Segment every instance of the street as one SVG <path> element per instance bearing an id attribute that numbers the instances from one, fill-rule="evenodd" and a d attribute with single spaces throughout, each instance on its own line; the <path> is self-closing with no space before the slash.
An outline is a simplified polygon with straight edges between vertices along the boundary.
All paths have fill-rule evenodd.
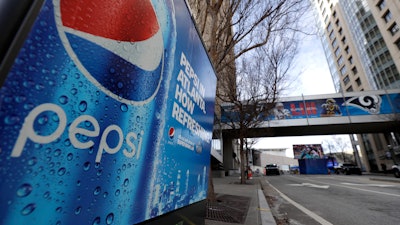
<path id="1" fill-rule="evenodd" d="M 279 224 L 299 224 L 310 225 L 314 224 L 355 225 L 359 224 L 378 225 L 394 225 L 400 224 L 400 183 L 379 181 L 369 179 L 373 176 L 364 175 L 362 176 L 356 175 L 282 175 L 278 176 L 269 176 L 263 177 L 268 185 L 265 191 L 274 215 L 280 219 Z"/>

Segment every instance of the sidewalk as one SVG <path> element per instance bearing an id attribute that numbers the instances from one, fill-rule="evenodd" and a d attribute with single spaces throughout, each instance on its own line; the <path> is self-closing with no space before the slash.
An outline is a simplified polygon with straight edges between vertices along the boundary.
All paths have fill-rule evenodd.
<path id="1" fill-rule="evenodd" d="M 363 172 L 363 175 L 368 175 L 372 176 L 368 179 L 372 180 L 379 181 L 391 182 L 400 183 L 400 178 L 395 178 L 393 174 L 394 173 L 389 173 L 385 174 L 381 173 L 375 173 Z"/>
<path id="2" fill-rule="evenodd" d="M 207 218 L 210 218 L 205 220 L 205 225 L 237 225 L 241 224 L 248 225 L 277 225 L 273 217 L 268 204 L 261 188 L 260 179 L 263 177 L 255 177 L 251 180 L 247 180 L 245 184 L 240 184 L 239 174 L 222 178 L 213 178 L 214 188 L 216 195 L 218 201 L 214 204 L 208 205 Z"/>

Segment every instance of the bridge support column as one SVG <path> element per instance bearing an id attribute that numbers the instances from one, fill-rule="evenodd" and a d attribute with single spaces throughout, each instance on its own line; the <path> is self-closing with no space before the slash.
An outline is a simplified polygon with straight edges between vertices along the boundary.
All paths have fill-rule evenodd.
<path id="1" fill-rule="evenodd" d="M 224 137 L 223 138 L 223 146 L 222 144 L 223 150 L 223 162 L 225 173 L 225 175 L 231 175 L 235 172 L 233 171 L 238 169 L 238 165 L 237 160 L 239 156 L 237 153 L 236 148 L 236 144 L 235 146 L 234 141 L 235 139 Z"/>

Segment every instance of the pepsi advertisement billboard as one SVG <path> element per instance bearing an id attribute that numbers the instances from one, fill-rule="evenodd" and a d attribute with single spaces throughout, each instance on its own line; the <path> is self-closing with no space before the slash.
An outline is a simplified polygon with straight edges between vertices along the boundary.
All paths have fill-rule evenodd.
<path id="1" fill-rule="evenodd" d="M 77 224 L 121 224 L 136 224 L 198 202 L 204 200 L 207 192 L 216 85 L 216 76 L 190 15 L 184 0 L 173 1 L 149 0 L 131 1 L 109 0 L 46 0 L 43 5 L 0 90 L 0 177 L 0 224 Z"/>

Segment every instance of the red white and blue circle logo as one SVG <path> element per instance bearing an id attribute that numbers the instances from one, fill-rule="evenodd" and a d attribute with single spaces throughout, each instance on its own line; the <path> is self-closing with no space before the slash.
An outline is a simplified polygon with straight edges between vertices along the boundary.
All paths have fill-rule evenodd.
<path id="1" fill-rule="evenodd" d="M 155 10 L 150 0 L 133 0 L 129 1 L 113 0 L 54 0 L 55 16 L 59 35 L 67 52 L 78 68 L 92 83 L 108 95 L 119 101 L 129 104 L 143 104 L 152 100 L 159 90 L 163 74 L 164 58 L 164 46 L 162 34 Z"/>
<path id="2" fill-rule="evenodd" d="M 168 134 L 170 139 L 173 139 L 175 134 L 175 129 L 176 128 L 173 127 L 169 128 Z"/>

